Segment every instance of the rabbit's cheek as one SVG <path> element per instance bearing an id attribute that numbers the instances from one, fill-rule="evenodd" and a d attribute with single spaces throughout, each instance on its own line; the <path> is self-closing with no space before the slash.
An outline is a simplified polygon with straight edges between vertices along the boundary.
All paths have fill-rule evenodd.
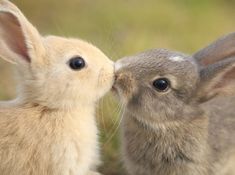
<path id="1" fill-rule="evenodd" d="M 113 69 L 107 70 L 104 68 L 102 68 L 99 73 L 98 77 L 97 86 L 99 89 L 98 99 L 99 98 L 101 97 L 110 90 L 114 82 L 114 73 Z"/>

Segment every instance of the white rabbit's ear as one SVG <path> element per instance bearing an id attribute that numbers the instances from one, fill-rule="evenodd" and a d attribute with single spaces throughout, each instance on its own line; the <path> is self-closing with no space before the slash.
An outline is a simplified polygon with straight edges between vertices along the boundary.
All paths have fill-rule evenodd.
<path id="1" fill-rule="evenodd" d="M 235 57 L 231 57 L 219 62 L 210 65 L 206 67 L 203 67 L 200 71 L 200 81 L 198 87 L 198 91 L 197 96 L 200 102 L 208 101 L 210 99 L 218 95 L 234 95 L 235 93 L 235 83 L 234 79 L 235 71 Z"/>
<path id="2" fill-rule="evenodd" d="M 235 33 L 230 33 L 232 34 L 229 34 L 220 38 L 212 43 L 206 47 L 195 53 L 193 56 L 195 58 L 199 65 L 204 66 L 208 65 L 213 64 L 226 58 L 235 56 Z"/>
<path id="3" fill-rule="evenodd" d="M 29 63 L 35 59 L 38 59 L 43 52 L 44 48 L 42 43 L 40 34 L 38 32 L 30 23 L 16 6 L 10 2 L 6 0 L 0 0 L 0 57 L 14 63 L 18 63 L 22 64 Z"/>

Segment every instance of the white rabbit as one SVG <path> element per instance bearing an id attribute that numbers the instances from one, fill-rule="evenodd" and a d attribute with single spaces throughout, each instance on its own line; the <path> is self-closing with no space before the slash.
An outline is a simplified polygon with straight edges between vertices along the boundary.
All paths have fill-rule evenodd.
<path id="1" fill-rule="evenodd" d="M 18 79 L 19 77 L 18 98 L 12 101 L 0 103 L 0 175 L 80 175 L 95 174 L 95 168 L 99 160 L 99 156 L 97 136 L 97 129 L 95 121 L 95 103 L 112 87 L 114 76 L 114 70 L 113 62 L 108 59 L 101 51 L 94 46 L 86 42 L 75 39 L 68 39 L 54 36 L 42 37 L 15 5 L 6 0 L 0 0 L 0 57 L 16 64 Z"/>

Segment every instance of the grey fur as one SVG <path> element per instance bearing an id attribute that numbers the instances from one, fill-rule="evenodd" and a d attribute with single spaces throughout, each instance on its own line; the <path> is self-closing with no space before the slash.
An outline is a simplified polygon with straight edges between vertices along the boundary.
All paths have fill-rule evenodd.
<path id="1" fill-rule="evenodd" d="M 154 49 L 129 57 L 123 58 L 116 63 L 116 81 L 114 86 L 125 105 L 124 110 L 124 117 L 122 123 L 122 138 L 123 156 L 126 167 L 130 175 L 235 175 L 235 169 L 235 97 L 232 95 L 235 90 L 231 75 L 235 69 L 235 47 L 227 44 L 228 37 L 220 39 L 208 47 L 217 49 L 202 49 L 202 53 L 198 51 L 197 57 L 184 54 L 163 49 Z M 166 92 L 162 92 L 156 91 L 152 84 L 157 77 L 167 77 L 171 82 L 171 88 Z M 230 48 L 222 47 L 224 53 L 218 61 L 218 57 L 213 58 L 208 56 L 209 61 L 207 62 L 205 55 L 214 55 L 206 52 L 215 52 L 219 53 L 218 49 L 219 44 L 227 46 Z M 183 57 L 183 61 L 172 61 L 171 58 L 176 56 Z M 200 64 L 201 59 L 209 64 Z M 227 48 L 230 52 L 225 52 Z M 225 97 L 225 93 L 230 95 Z M 233 43 L 235 39 L 233 36 Z"/>
<path id="2" fill-rule="evenodd" d="M 227 35 L 223 37 L 222 37 L 215 41 L 211 44 L 197 52 L 193 55 L 198 61 L 200 64 L 205 65 L 211 64 L 216 62 L 227 57 L 230 57 L 235 55 L 235 33 L 231 33 Z"/>

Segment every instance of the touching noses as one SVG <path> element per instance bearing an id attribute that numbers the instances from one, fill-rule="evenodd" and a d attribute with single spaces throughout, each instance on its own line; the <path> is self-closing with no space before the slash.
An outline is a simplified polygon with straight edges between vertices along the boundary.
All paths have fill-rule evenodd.
<path id="1" fill-rule="evenodd" d="M 126 63 L 122 60 L 120 60 L 115 63 L 115 81 L 114 86 L 116 86 L 123 89 L 126 89 L 126 86 L 131 86 L 132 75 L 130 70 L 128 68 L 128 64 L 124 64 Z"/>
<path id="2" fill-rule="evenodd" d="M 122 64 L 120 60 L 119 60 L 115 63 L 114 67 L 115 75 L 115 83 L 117 81 L 120 75 L 120 69 L 122 68 Z"/>
<path id="3" fill-rule="evenodd" d="M 123 66 L 123 64 L 121 60 L 119 60 L 115 63 L 114 67 L 115 69 L 115 73 L 119 71 Z"/>

